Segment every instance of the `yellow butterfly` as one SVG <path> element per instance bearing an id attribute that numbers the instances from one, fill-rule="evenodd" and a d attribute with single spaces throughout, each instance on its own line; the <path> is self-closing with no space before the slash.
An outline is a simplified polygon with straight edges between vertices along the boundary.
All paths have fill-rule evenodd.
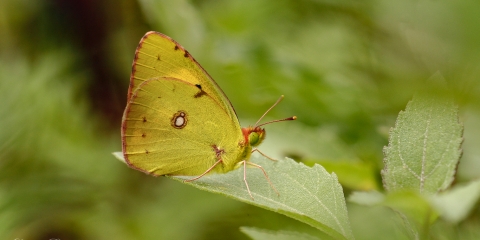
<path id="1" fill-rule="evenodd" d="M 121 132 L 122 142 L 122 149 L 125 161 L 130 167 L 152 175 L 198 176 L 186 181 L 194 181 L 209 173 L 224 173 L 235 169 L 243 165 L 244 169 L 244 179 L 249 195 L 253 198 L 245 178 L 246 165 L 250 165 L 261 169 L 272 187 L 276 191 L 262 167 L 249 161 L 252 152 L 256 151 L 266 156 L 255 148 L 265 139 L 265 130 L 260 127 L 271 122 L 258 125 L 258 121 L 253 127 L 241 128 L 234 109 L 227 97 L 212 78 L 182 46 L 168 36 L 153 31 L 147 33 L 141 40 L 136 51 L 131 74 L 127 105 L 123 115 Z M 289 118 L 278 120 L 272 122 L 295 120 L 295 116 Z M 281 100 L 283 95 L 260 119 Z"/>

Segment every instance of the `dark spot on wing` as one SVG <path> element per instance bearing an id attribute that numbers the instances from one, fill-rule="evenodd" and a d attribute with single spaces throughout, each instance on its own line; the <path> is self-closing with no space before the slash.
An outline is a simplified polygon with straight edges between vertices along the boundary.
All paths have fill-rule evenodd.
<path id="1" fill-rule="evenodd" d="M 203 91 L 201 85 L 199 84 L 195 84 L 195 85 L 200 91 L 195 94 L 194 97 L 197 98 L 198 98 L 206 94 L 207 93 Z"/>

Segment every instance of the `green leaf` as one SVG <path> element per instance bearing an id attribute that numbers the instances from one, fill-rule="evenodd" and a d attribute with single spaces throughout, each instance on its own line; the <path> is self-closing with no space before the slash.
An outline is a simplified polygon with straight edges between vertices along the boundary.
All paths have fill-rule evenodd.
<path id="1" fill-rule="evenodd" d="M 438 217 L 437 213 L 433 210 L 431 205 L 426 196 L 414 190 L 407 190 L 405 191 L 396 191 L 384 194 L 375 191 L 365 192 L 355 192 L 350 195 L 348 199 L 349 201 L 360 205 L 371 206 L 385 206 L 394 210 L 396 214 L 401 220 L 401 226 L 404 233 L 408 235 L 412 239 L 418 239 L 420 235 L 425 233 L 422 230 L 423 226 L 428 226 Z"/>
<path id="2" fill-rule="evenodd" d="M 264 167 L 271 181 L 280 194 L 276 194 L 266 180 L 264 174 L 258 169 L 247 168 L 247 180 L 252 194 L 255 199 L 251 199 L 247 191 L 243 178 L 244 170 L 240 168 L 225 174 L 210 174 L 192 182 L 185 183 L 206 191 L 217 193 L 266 209 L 280 213 L 313 226 L 336 238 L 347 239 L 353 239 L 342 189 L 335 174 L 329 174 L 320 164 L 309 167 L 289 159 L 274 162 L 264 158 L 251 158 L 254 162 Z M 192 177 L 171 177 L 181 182 Z"/>
<path id="3" fill-rule="evenodd" d="M 302 160 L 302 162 L 309 166 L 313 163 L 318 163 L 323 167 L 329 172 L 333 172 L 337 175 L 342 186 L 348 188 L 356 190 L 363 190 L 365 191 L 378 189 L 377 180 L 375 175 L 377 170 L 379 169 L 375 169 L 373 165 L 369 163 L 358 161 L 327 160 L 310 160 Z"/>
<path id="4" fill-rule="evenodd" d="M 225 174 L 210 174 L 192 182 L 183 182 L 193 177 L 178 176 L 170 178 L 209 192 L 219 193 L 237 200 L 280 213 L 313 226 L 336 238 L 354 239 L 348 219 L 346 206 L 342 188 L 335 174 L 326 172 L 324 168 L 317 164 L 312 167 L 308 167 L 301 163 L 296 162 L 290 159 L 274 162 L 264 158 L 253 158 L 256 163 L 265 168 L 271 181 L 280 194 L 276 194 L 269 184 L 260 170 L 247 168 L 247 180 L 252 194 L 255 199 L 251 199 L 243 180 L 243 167 Z M 123 162 L 123 156 L 117 151 L 114 156 Z"/>
<path id="5" fill-rule="evenodd" d="M 397 211 L 407 215 L 413 220 L 417 223 L 422 223 L 428 218 L 430 222 L 438 216 L 432 211 L 432 207 L 431 205 L 425 196 L 415 191 L 406 191 L 397 191 L 389 193 L 385 195 L 381 193 L 376 191 L 364 192 L 354 192 L 349 196 L 348 201 L 361 205 L 370 206 L 378 206 L 380 205 L 387 206 Z"/>
<path id="6" fill-rule="evenodd" d="M 255 228 L 249 227 L 241 227 L 240 230 L 252 239 L 257 240 L 268 240 L 272 239 L 279 240 L 318 240 L 319 238 L 314 237 L 307 234 L 297 232 L 289 231 L 275 231 Z"/>
<path id="7" fill-rule="evenodd" d="M 452 99 L 431 94 L 417 95 L 407 104 L 406 110 L 400 113 L 395 126 L 390 133 L 389 145 L 384 150 L 385 157 L 384 161 L 385 165 L 382 174 L 385 188 L 389 191 L 408 190 L 416 190 L 422 193 L 432 194 L 447 188 L 453 180 L 457 163 L 461 153 L 460 147 L 462 140 L 462 126 L 458 121 L 458 110 Z"/>
<path id="8" fill-rule="evenodd" d="M 404 191 L 396 191 L 386 194 L 385 198 L 382 204 L 393 209 L 402 220 L 403 226 L 403 230 L 409 235 L 411 239 L 427 239 L 426 236 L 428 232 L 425 228 L 435 221 L 438 216 L 436 212 L 432 208 L 429 202 L 424 195 L 415 190 L 408 190 Z"/>
<path id="9" fill-rule="evenodd" d="M 348 197 L 348 201 L 351 202 L 361 205 L 370 206 L 378 205 L 384 201 L 385 197 L 382 193 L 376 191 L 372 191 L 366 192 L 355 191 Z"/>
<path id="10" fill-rule="evenodd" d="M 425 222 L 430 223 L 436 219 L 438 215 L 434 212 L 430 203 L 426 197 L 416 191 L 408 190 L 406 191 L 396 191 L 385 195 L 385 198 L 382 204 L 391 208 L 407 216 L 409 220 L 413 221 L 416 226 L 424 226 Z"/>
<path id="11" fill-rule="evenodd" d="M 457 223 L 464 219 L 471 211 L 480 198 L 480 180 L 477 180 L 462 186 L 456 186 L 452 189 L 445 192 L 440 193 L 431 197 L 432 204 L 435 208 L 441 215 L 444 219 L 450 222 Z"/>

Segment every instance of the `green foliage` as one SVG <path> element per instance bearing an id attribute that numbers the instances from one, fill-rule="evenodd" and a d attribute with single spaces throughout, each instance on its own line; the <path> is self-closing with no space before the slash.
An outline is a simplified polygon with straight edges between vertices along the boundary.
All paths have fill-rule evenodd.
<path id="1" fill-rule="evenodd" d="M 301 234 L 296 232 L 284 231 L 271 231 L 260 229 L 245 227 L 243 227 L 239 229 L 251 238 L 251 239 L 256 240 L 266 240 L 270 239 L 285 240 L 311 240 L 320 239 L 306 234 Z"/>
<path id="2" fill-rule="evenodd" d="M 311 168 L 288 159 L 276 162 L 263 158 L 252 158 L 256 163 L 269 170 L 270 180 L 280 194 L 277 194 L 260 170 L 248 169 L 246 174 L 251 193 L 254 199 L 250 198 L 245 184 L 243 180 L 244 174 L 243 167 L 224 174 L 210 174 L 192 182 L 184 182 L 188 185 L 192 185 L 200 189 L 219 194 L 291 217 L 319 229 L 335 238 L 353 239 L 353 237 L 348 220 L 346 207 L 342 189 L 335 174 L 329 174 L 320 165 L 316 165 Z M 170 177 L 183 182 L 193 177 Z M 124 162 L 123 156 L 117 151 L 115 157 Z"/>
<path id="3" fill-rule="evenodd" d="M 247 179 L 254 199 L 250 198 L 243 180 L 243 169 L 241 168 L 226 174 L 212 174 L 188 183 L 198 188 L 217 193 L 270 210 L 277 212 L 311 225 L 323 231 L 336 238 L 353 239 L 342 189 L 335 174 L 328 174 L 319 164 L 311 168 L 288 159 L 273 163 L 267 159 L 253 159 L 253 161 L 267 169 L 271 181 L 281 195 L 277 195 L 268 183 L 260 170 L 247 169 Z M 182 181 L 189 178 L 181 177 Z"/>
<path id="4" fill-rule="evenodd" d="M 478 184 L 473 183 L 465 187 L 441 193 L 439 192 L 448 188 L 454 179 L 454 175 L 461 152 L 460 146 L 462 141 L 462 126 L 458 121 L 458 111 L 452 98 L 424 92 L 419 93 L 408 103 L 405 111 L 400 113 L 395 126 L 391 131 L 389 145 L 384 149 L 385 159 L 385 166 L 382 172 L 383 182 L 387 192 L 385 196 L 377 192 L 357 192 L 348 199 L 356 203 L 370 206 L 375 205 L 386 206 L 396 211 L 399 217 L 403 219 L 403 228 L 407 236 L 414 239 L 430 237 L 429 229 L 439 215 L 447 220 L 457 222 L 466 216 L 472 208 L 473 203 L 478 201 L 480 195 L 478 191 Z M 456 203 L 461 198 L 467 200 L 455 207 Z"/>
<path id="5" fill-rule="evenodd" d="M 450 222 L 457 223 L 465 219 L 472 211 L 480 198 L 480 181 L 476 180 L 460 186 L 456 186 L 448 191 L 442 192 L 436 195 L 431 196 L 431 201 L 433 206 L 446 220 Z"/>
<path id="6" fill-rule="evenodd" d="M 321 165 L 329 172 L 334 172 L 338 177 L 341 184 L 347 188 L 361 190 L 367 190 L 378 189 L 376 178 L 376 170 L 371 164 L 359 161 L 322 161 L 316 160 L 315 162 Z M 308 164 L 310 163 L 307 161 L 302 161 Z"/>
<path id="7" fill-rule="evenodd" d="M 247 0 L 243 1 L 184 0 L 100 1 L 32 1 L 2 0 L 0 4 L 0 233 L 0 239 L 227 239 L 298 238 L 413 239 L 480 239 L 479 203 L 480 153 L 480 61 L 479 2 L 474 0 L 456 1 L 386 1 Z M 202 65 L 226 92 L 243 124 L 253 123 L 282 93 L 286 98 L 264 120 L 276 119 L 297 115 L 298 121 L 268 126 L 266 139 L 259 148 L 269 156 L 280 160 L 287 156 L 308 166 L 288 160 L 272 162 L 254 158 L 253 162 L 262 164 L 280 193 L 276 197 L 259 169 L 247 169 L 250 187 L 255 196 L 254 202 L 246 195 L 241 169 L 224 176 L 210 176 L 188 185 L 171 179 L 151 177 L 128 168 L 114 160 L 110 153 L 121 149 L 119 128 L 135 49 L 142 35 L 151 30 L 165 33 L 181 43 Z M 239 188 L 224 193 L 219 182 L 201 185 L 211 177 L 223 179 Z M 438 72 L 445 78 L 444 89 L 427 79 Z M 322 190 L 322 194 L 308 195 L 300 187 Z M 298 206 L 289 196 L 308 202 Z"/>
<path id="8" fill-rule="evenodd" d="M 462 126 L 458 122 L 458 111 L 454 104 L 452 99 L 433 96 L 416 95 L 413 100 L 408 103 L 405 112 L 400 113 L 395 126 L 390 133 L 389 146 L 385 148 L 385 166 L 382 174 L 385 187 L 388 191 L 398 191 L 412 189 L 424 193 L 435 193 L 445 189 L 453 182 L 455 170 L 461 153 L 460 146 L 462 139 Z"/>

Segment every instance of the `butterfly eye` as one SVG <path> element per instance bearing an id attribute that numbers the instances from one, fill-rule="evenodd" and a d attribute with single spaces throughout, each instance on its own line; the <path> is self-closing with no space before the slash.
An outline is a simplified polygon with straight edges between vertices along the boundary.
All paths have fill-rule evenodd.
<path id="1" fill-rule="evenodd" d="M 253 132 L 249 134 L 249 142 L 251 146 L 254 146 L 258 145 L 259 140 L 260 138 L 259 139 L 259 134 L 255 132 Z"/>
<path id="2" fill-rule="evenodd" d="M 250 133 L 248 137 L 249 143 L 252 147 L 258 146 L 263 140 L 265 137 L 265 132 L 263 129 L 257 128 L 255 130 Z"/>

